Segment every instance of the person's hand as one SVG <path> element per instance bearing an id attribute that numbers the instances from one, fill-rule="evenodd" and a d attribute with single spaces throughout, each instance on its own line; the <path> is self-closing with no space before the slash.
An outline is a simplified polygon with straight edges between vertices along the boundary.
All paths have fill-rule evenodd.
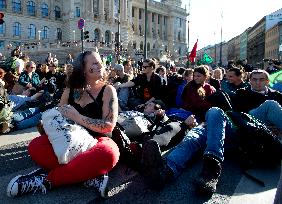
<path id="1" fill-rule="evenodd" d="M 141 105 L 137 105 L 138 110 L 139 109 L 145 107 L 145 104 L 139 104 Z"/>
<path id="2" fill-rule="evenodd" d="M 198 125 L 198 124 L 195 118 L 195 115 L 190 115 L 184 122 L 190 129 Z"/>
<path id="3" fill-rule="evenodd" d="M 26 86 L 26 88 L 32 88 L 32 84 L 30 83 L 29 82 Z"/>
<path id="4" fill-rule="evenodd" d="M 117 89 L 119 89 L 121 84 L 120 82 L 116 82 L 113 86 Z"/>
<path id="5" fill-rule="evenodd" d="M 164 117 L 165 113 L 165 110 L 159 109 L 160 110 L 157 110 L 153 113 L 158 117 Z"/>
<path id="6" fill-rule="evenodd" d="M 80 114 L 79 113 L 73 106 L 69 105 L 62 105 L 64 106 L 60 106 L 58 109 L 61 113 L 61 114 L 67 118 L 72 120 L 75 121 L 76 121 L 76 120 L 79 116 Z"/>

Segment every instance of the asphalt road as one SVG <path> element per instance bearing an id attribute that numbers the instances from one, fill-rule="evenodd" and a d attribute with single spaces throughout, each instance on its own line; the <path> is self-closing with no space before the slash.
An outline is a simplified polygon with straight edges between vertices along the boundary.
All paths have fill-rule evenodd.
<path id="1" fill-rule="evenodd" d="M 164 187 L 163 191 L 153 191 L 148 188 L 139 174 L 121 164 L 116 167 L 110 172 L 109 195 L 107 199 L 101 199 L 95 189 L 90 188 L 86 188 L 79 184 L 75 186 L 62 187 L 51 191 L 44 195 L 41 194 L 29 195 L 17 198 L 8 198 L 6 195 L 6 189 L 7 185 L 12 178 L 17 175 L 26 173 L 36 168 L 36 166 L 31 160 L 27 152 L 27 146 L 30 140 L 38 135 L 35 128 L 31 128 L 26 130 L 11 133 L 7 135 L 0 135 L 0 203 L 68 203 L 147 203 L 158 203 L 162 204 L 171 203 L 199 204 L 203 203 L 216 204 L 269 204 L 273 203 L 276 187 L 280 173 L 280 168 L 272 169 L 255 169 L 249 172 L 265 183 L 265 188 L 259 185 L 243 175 L 239 165 L 235 161 L 228 159 L 223 163 L 223 172 L 220 178 L 217 191 L 211 198 L 207 198 L 200 195 L 194 190 L 193 181 L 197 177 L 201 167 L 201 161 L 198 161 L 188 167 L 178 179 Z"/>

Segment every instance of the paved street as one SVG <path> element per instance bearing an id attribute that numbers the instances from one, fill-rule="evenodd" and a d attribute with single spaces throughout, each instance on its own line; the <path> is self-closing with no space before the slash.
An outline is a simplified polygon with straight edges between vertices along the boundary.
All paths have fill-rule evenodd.
<path id="1" fill-rule="evenodd" d="M 186 170 L 174 183 L 167 185 L 163 191 L 157 192 L 149 190 L 143 182 L 141 177 L 135 172 L 121 165 L 117 166 L 110 174 L 110 181 L 109 186 L 110 190 L 108 199 L 100 199 L 97 192 L 93 189 L 86 188 L 80 185 L 68 187 L 64 187 L 51 191 L 47 195 L 37 194 L 11 199 L 6 196 L 6 187 L 11 178 L 18 174 L 23 174 L 37 168 L 31 160 L 27 153 L 27 145 L 30 140 L 38 135 L 35 128 L 31 128 L 23 131 L 15 132 L 8 135 L 4 135 L 0 136 L 0 175 L 1 179 L 0 188 L 0 197 L 1 203 L 81 203 L 172 203 L 185 203 L 198 204 L 202 203 L 239 204 L 269 204 L 273 203 L 276 187 L 280 173 L 280 168 L 259 170 L 252 170 L 250 173 L 265 182 L 265 188 L 243 176 L 237 163 L 230 160 L 224 161 L 223 172 L 218 187 L 217 193 L 210 199 L 199 196 L 194 190 L 192 182 L 199 172 L 201 166 L 201 162 L 197 162 L 186 169 Z"/>

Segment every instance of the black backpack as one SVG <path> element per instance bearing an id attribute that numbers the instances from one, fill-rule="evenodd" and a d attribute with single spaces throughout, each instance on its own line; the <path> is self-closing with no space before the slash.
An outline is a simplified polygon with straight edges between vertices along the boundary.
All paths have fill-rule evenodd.
<path id="1" fill-rule="evenodd" d="M 277 166 L 281 164 L 282 154 L 282 145 L 277 136 L 273 134 L 271 130 L 267 128 L 264 124 L 247 113 L 231 111 L 227 111 L 226 113 L 231 120 L 238 129 L 240 159 L 243 163 L 244 167 L 247 169 L 253 167 L 270 167 Z"/>

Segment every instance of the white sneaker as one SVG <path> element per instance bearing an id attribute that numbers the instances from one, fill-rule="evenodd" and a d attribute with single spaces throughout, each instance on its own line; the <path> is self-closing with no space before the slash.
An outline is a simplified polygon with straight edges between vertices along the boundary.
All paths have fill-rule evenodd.
<path id="1" fill-rule="evenodd" d="M 84 182 L 84 186 L 87 187 L 93 187 L 97 188 L 97 189 L 100 193 L 101 197 L 106 197 L 108 192 L 107 186 L 109 178 L 108 174 L 106 174 L 101 176 L 100 176 L 94 179 L 90 179 Z"/>

